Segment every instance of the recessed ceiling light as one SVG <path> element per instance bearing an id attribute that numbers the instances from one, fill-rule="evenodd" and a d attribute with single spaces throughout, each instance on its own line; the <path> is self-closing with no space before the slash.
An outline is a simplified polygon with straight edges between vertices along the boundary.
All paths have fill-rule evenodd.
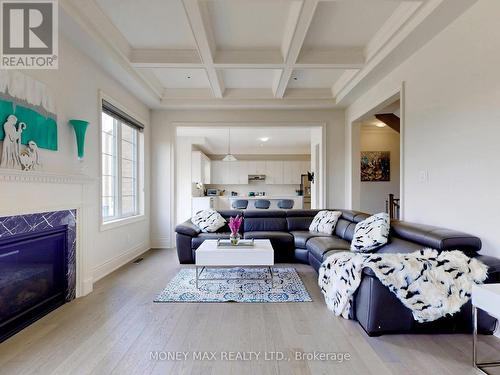
<path id="1" fill-rule="evenodd" d="M 269 137 L 262 137 L 258 139 L 263 142 L 267 142 L 269 139 Z"/>
<path id="2" fill-rule="evenodd" d="M 377 127 L 382 128 L 386 126 L 385 123 L 384 123 L 380 121 L 373 121 L 375 122 L 371 123 Z"/>

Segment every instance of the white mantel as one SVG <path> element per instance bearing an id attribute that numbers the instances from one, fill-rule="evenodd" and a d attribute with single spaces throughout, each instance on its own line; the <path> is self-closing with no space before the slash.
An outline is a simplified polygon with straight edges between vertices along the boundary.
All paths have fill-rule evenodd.
<path id="1" fill-rule="evenodd" d="M 11 216 L 64 210 L 77 209 L 76 276 L 76 296 L 80 297 L 90 293 L 93 288 L 93 279 L 92 272 L 89 266 L 87 256 L 89 252 L 88 233 L 91 222 L 89 212 L 92 208 L 89 191 L 95 184 L 96 180 L 88 176 L 37 171 L 25 171 L 0 169 L 0 185 L 1 189 L 0 202 L 0 216 Z"/>

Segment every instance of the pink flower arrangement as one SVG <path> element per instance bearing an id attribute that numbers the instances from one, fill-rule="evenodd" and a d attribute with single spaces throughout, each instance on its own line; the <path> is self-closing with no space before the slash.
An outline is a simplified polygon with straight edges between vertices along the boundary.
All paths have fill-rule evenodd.
<path id="1" fill-rule="evenodd" d="M 229 223 L 228 225 L 230 229 L 232 234 L 235 235 L 239 232 L 240 227 L 243 221 L 243 217 L 238 215 L 239 216 L 234 217 L 230 217 Z"/>

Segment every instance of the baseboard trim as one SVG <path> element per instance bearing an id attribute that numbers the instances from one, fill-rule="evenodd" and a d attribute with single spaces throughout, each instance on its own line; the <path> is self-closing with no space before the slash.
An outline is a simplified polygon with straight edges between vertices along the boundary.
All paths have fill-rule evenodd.
<path id="1" fill-rule="evenodd" d="M 102 264 L 98 266 L 93 269 L 93 284 L 113 272 L 131 261 L 135 258 L 141 255 L 147 251 L 151 248 L 148 243 L 142 243 L 134 247 L 121 254 L 116 256 Z"/>
<path id="2" fill-rule="evenodd" d="M 174 247 L 172 243 L 171 242 L 170 238 L 164 237 L 157 237 L 151 239 L 151 248 L 162 248 L 160 249 L 167 248 L 172 248 Z"/>

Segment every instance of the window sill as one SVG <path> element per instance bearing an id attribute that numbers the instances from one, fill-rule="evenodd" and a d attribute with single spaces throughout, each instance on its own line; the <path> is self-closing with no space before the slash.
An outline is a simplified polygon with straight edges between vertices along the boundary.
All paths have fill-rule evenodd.
<path id="1" fill-rule="evenodd" d="M 100 227 L 100 231 L 112 230 L 113 229 L 131 224 L 141 222 L 146 220 L 146 216 L 143 214 L 139 214 L 141 215 L 132 216 L 124 218 L 114 220 L 101 223 Z"/>

